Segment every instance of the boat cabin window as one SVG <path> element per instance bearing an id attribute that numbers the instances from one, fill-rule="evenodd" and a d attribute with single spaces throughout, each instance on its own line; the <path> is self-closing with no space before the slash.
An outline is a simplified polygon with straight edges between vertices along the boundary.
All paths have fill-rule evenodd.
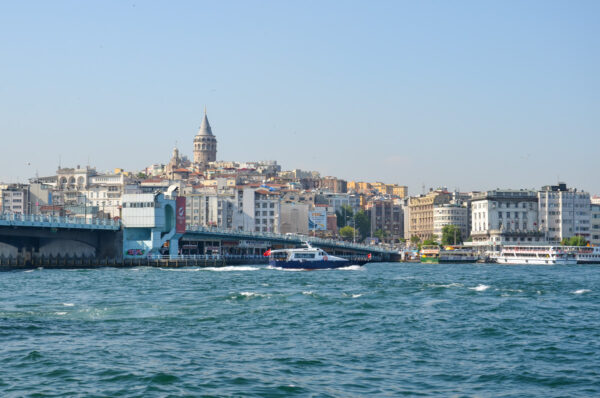
<path id="1" fill-rule="evenodd" d="M 315 253 L 295 253 L 295 258 L 300 259 L 314 259 L 315 257 Z"/>

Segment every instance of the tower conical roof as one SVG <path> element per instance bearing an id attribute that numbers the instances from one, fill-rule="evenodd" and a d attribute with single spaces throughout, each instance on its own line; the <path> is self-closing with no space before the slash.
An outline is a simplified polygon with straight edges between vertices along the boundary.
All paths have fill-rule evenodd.
<path id="1" fill-rule="evenodd" d="M 205 110 L 203 119 L 197 135 L 200 136 L 213 136 L 212 132 L 211 127 L 207 118 L 206 110 Z"/>

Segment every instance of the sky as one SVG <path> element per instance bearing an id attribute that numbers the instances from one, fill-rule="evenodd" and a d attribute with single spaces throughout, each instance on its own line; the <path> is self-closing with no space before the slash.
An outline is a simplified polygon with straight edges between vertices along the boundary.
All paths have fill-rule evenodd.
<path id="1" fill-rule="evenodd" d="M 560 182 L 600 195 L 600 30 L 598 1 L 234 1 L 56 1 L 0 2 L 0 182 L 25 182 L 29 177 L 55 174 L 57 167 L 94 166 L 100 171 L 116 169 L 140 170 L 154 163 L 168 163 L 174 145 L 191 158 L 194 138 L 202 119 L 204 106 L 218 143 L 217 160 L 276 160 L 286 169 L 312 170 L 350 180 L 375 181 L 408 185 L 410 194 L 420 194 L 424 187 L 443 187 L 464 191 L 503 188 L 536 188 Z"/>

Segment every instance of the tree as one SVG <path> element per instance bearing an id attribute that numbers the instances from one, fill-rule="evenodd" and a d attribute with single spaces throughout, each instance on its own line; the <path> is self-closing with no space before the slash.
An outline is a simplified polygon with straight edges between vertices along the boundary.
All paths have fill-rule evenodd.
<path id="1" fill-rule="evenodd" d="M 574 236 L 570 238 L 564 238 L 561 242 L 562 245 L 569 246 L 585 246 L 589 243 L 586 239 L 581 236 Z"/>
<path id="2" fill-rule="evenodd" d="M 436 246 L 439 244 L 433 239 L 428 239 L 424 241 L 423 241 L 422 245 L 427 246 Z"/>
<path id="3" fill-rule="evenodd" d="M 340 236 L 345 239 L 350 240 L 352 240 L 354 237 L 356 233 L 355 229 L 349 226 L 343 226 L 339 231 Z"/>
<path id="4" fill-rule="evenodd" d="M 362 240 L 368 236 L 370 231 L 370 220 L 369 216 L 365 211 L 361 209 L 356 214 L 354 217 L 355 223 Z"/>
<path id="5" fill-rule="evenodd" d="M 448 245 L 461 244 L 463 241 L 460 228 L 455 225 L 445 225 L 442 229 L 442 238 L 441 243 L 444 245 Z"/>
<path id="6" fill-rule="evenodd" d="M 354 211 L 351 206 L 347 205 L 341 205 L 340 209 L 336 211 L 337 225 L 340 229 L 348 225 L 349 221 L 353 218 L 354 212 Z"/>
<path id="7" fill-rule="evenodd" d="M 415 235 L 413 235 L 412 237 L 411 235 L 410 241 L 413 245 L 417 245 L 419 244 L 421 240 L 419 236 Z"/>
<path id="8" fill-rule="evenodd" d="M 374 234 L 380 241 L 384 241 L 387 235 L 387 234 L 384 230 L 380 229 L 378 229 Z"/>

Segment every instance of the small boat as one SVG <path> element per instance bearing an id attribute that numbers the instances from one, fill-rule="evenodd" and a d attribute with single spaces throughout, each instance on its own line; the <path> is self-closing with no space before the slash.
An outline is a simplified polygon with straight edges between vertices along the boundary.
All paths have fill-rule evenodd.
<path id="1" fill-rule="evenodd" d="M 519 245 L 517 246 L 503 246 L 499 254 L 494 255 L 492 258 L 499 264 L 513 264 L 550 265 L 573 265 L 578 263 L 573 253 L 569 253 L 561 246 L 531 246 Z"/>
<path id="2" fill-rule="evenodd" d="M 366 257 L 366 261 L 351 261 L 340 257 L 328 255 L 324 250 L 312 247 L 308 242 L 304 242 L 305 247 L 292 249 L 268 250 L 264 255 L 269 257 L 269 262 L 270 266 L 287 269 L 305 269 L 309 270 L 316 269 L 326 269 L 339 268 L 354 265 L 362 265 L 368 262 L 369 256 Z"/>

